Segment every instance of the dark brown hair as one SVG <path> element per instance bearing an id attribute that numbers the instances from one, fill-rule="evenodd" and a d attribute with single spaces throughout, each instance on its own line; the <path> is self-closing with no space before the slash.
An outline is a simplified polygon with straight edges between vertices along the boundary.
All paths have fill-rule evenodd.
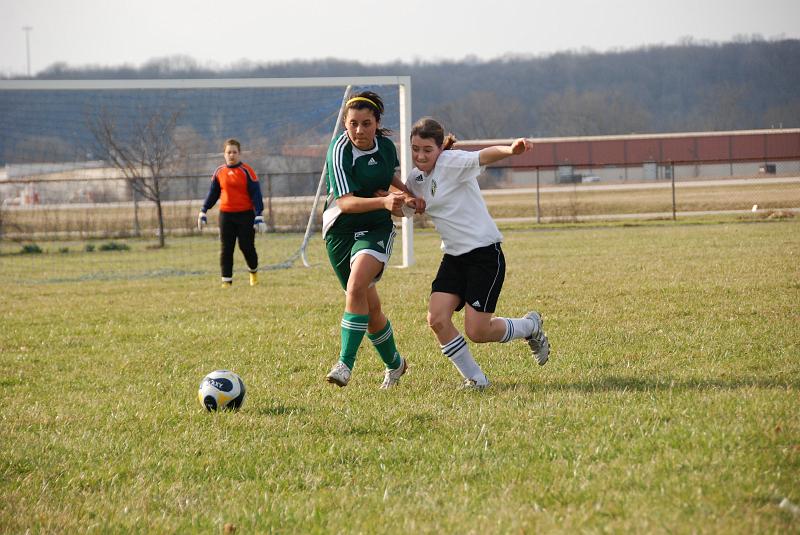
<path id="1" fill-rule="evenodd" d="M 350 109 L 367 109 L 371 110 L 377 122 L 380 123 L 382 114 L 384 113 L 384 104 L 380 96 L 371 91 L 363 91 L 352 96 L 345 104 L 345 120 L 346 118 L 346 111 Z M 391 130 L 387 128 L 378 128 L 377 133 L 384 136 L 390 136 Z"/>
<path id="2" fill-rule="evenodd" d="M 453 134 L 449 133 L 445 134 L 443 126 L 437 121 L 430 117 L 423 117 L 416 122 L 412 127 L 410 137 L 418 136 L 423 139 L 433 139 L 437 146 L 442 150 L 449 150 L 457 140 Z"/>
<path id="3" fill-rule="evenodd" d="M 223 145 L 223 150 L 229 145 L 231 145 L 236 146 L 239 150 L 241 153 L 241 145 L 240 143 L 237 139 L 231 138 L 225 141 Z"/>

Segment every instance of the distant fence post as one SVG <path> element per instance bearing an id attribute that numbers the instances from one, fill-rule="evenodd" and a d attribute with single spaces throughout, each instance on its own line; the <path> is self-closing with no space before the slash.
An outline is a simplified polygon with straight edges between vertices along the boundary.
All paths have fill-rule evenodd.
<path id="1" fill-rule="evenodd" d="M 672 215 L 673 221 L 676 221 L 676 200 L 675 183 L 674 162 L 669 162 L 671 179 L 672 197 Z"/>
<path id="2" fill-rule="evenodd" d="M 275 232 L 275 221 L 273 209 L 273 189 L 272 178 L 271 174 L 265 173 L 265 180 L 267 188 L 267 210 L 268 218 L 267 222 L 269 230 Z"/>
<path id="3" fill-rule="evenodd" d="M 540 174 L 539 172 L 540 170 L 538 166 L 536 168 L 536 220 L 537 224 L 541 224 L 541 218 L 540 213 L 541 215 L 540 202 Z"/>
<path id="4" fill-rule="evenodd" d="M 139 237 L 141 234 L 141 229 L 140 224 L 139 217 L 138 196 L 135 188 L 131 187 L 134 214 L 134 236 Z"/>

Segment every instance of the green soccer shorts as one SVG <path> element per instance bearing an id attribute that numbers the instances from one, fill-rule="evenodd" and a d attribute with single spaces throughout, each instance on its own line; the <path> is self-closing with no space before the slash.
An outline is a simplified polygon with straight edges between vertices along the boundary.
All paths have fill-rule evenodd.
<path id="1" fill-rule="evenodd" d="M 332 266 L 342 286 L 346 290 L 352 264 L 359 254 L 369 254 L 384 264 L 383 268 L 374 279 L 373 284 L 380 280 L 391 255 L 394 238 L 396 233 L 392 222 L 388 221 L 373 229 L 344 234 L 339 234 L 329 231 L 325 239 L 328 256 Z"/>

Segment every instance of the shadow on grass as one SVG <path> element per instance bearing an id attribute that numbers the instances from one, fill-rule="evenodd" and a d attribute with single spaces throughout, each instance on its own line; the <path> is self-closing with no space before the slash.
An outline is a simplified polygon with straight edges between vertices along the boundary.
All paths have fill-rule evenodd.
<path id="1" fill-rule="evenodd" d="M 795 379 L 765 378 L 699 379 L 646 378 L 609 376 L 595 380 L 575 382 L 543 382 L 529 383 L 493 382 L 491 388 L 501 391 L 512 390 L 527 390 L 539 392 L 570 391 L 591 393 L 596 392 L 635 392 L 676 391 L 680 392 L 693 391 L 724 391 L 744 389 L 800 389 L 800 381 Z"/>

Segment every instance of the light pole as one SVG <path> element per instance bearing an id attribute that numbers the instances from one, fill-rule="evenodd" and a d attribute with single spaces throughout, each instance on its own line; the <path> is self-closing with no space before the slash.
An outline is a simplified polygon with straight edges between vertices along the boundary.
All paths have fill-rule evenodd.
<path id="1" fill-rule="evenodd" d="M 27 69 L 27 75 L 30 79 L 31 75 L 30 51 L 29 36 L 30 31 L 34 28 L 29 26 L 24 26 L 22 28 L 26 35 L 26 47 Z"/>

